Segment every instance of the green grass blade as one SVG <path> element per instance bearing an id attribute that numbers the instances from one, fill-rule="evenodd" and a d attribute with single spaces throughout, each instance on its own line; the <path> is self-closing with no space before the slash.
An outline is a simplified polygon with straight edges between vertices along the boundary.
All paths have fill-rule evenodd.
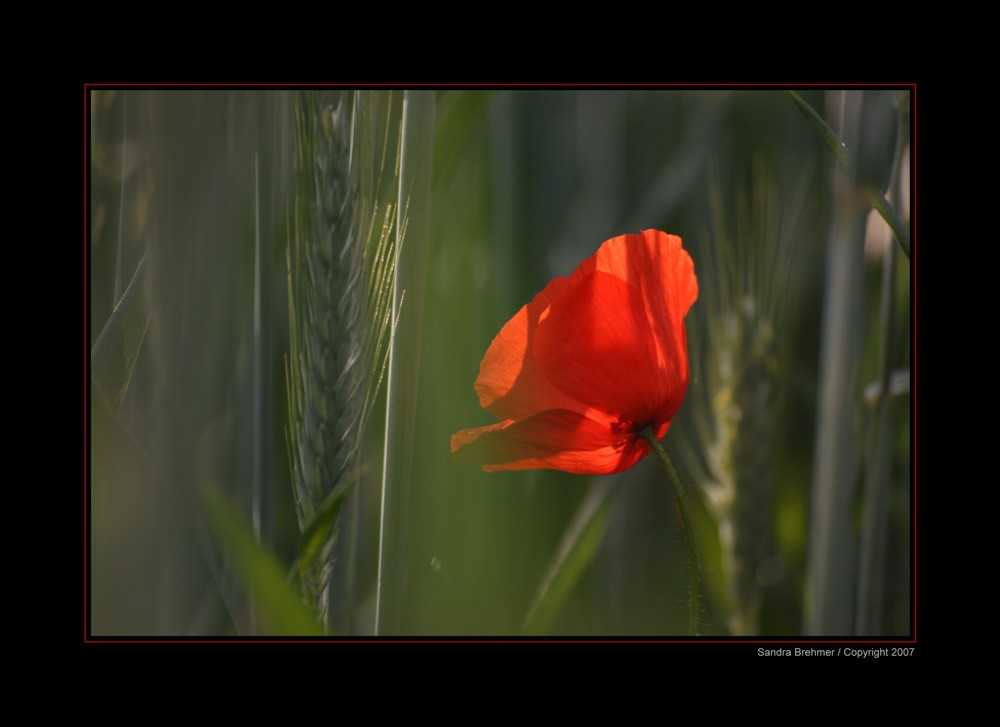
<path id="1" fill-rule="evenodd" d="M 150 317 L 150 306 L 144 290 L 144 275 L 146 259 L 145 254 L 140 261 L 129 285 L 97 339 L 91 353 L 92 377 L 98 388 L 116 412 L 120 407 L 128 387 L 134 366 L 147 329 Z"/>
<path id="2" fill-rule="evenodd" d="M 594 484 L 576 511 L 563 536 L 524 622 L 523 632 L 530 635 L 540 635 L 546 633 L 576 585 L 591 563 L 603 539 L 609 520 L 611 500 L 609 496 L 613 482 L 603 479 Z"/>
<path id="3" fill-rule="evenodd" d="M 847 164 L 849 160 L 847 147 L 839 138 L 835 131 L 830 127 L 819 113 L 798 94 L 790 90 L 785 92 L 792 101 L 813 127 L 839 163 Z"/>
<path id="4" fill-rule="evenodd" d="M 251 529 L 236 511 L 215 488 L 208 487 L 204 492 L 207 509 L 216 534 L 234 563 L 237 570 L 254 600 L 256 616 L 264 630 L 270 635 L 296 635 L 323 636 L 322 628 L 302 602 L 299 592 L 286 578 L 284 571 L 274 556 L 256 543 Z"/>
<path id="5" fill-rule="evenodd" d="M 887 199 L 876 191 L 869 190 L 867 195 L 870 202 L 873 207 L 889 226 L 894 236 L 907 258 L 910 259 L 910 234 Z"/>
<path id="6" fill-rule="evenodd" d="M 856 486 L 859 474 L 859 460 L 855 433 L 856 403 L 859 399 L 857 376 L 863 350 L 864 272 L 863 244 L 866 212 L 846 196 L 839 196 L 835 207 L 827 247 L 820 355 L 820 375 L 809 539 L 806 633 L 811 636 L 852 634 L 856 554 L 855 509 Z M 835 100 L 841 107 L 842 131 L 847 139 L 857 139 L 860 129 L 862 97 L 859 92 L 840 92 Z M 843 188 L 848 170 L 838 165 L 834 170 L 834 189 Z"/>
<path id="7" fill-rule="evenodd" d="M 432 185 L 435 120 L 435 91 L 406 91 L 404 97 L 400 152 L 399 193 L 395 276 L 392 320 L 400 324 L 390 340 L 387 384 L 387 416 L 384 454 L 376 611 L 376 634 L 393 633 L 398 629 L 400 618 L 407 502 L 415 431 L 418 427 L 416 403 L 419 374 L 420 347 L 427 260 L 430 243 L 430 193 Z M 404 291 L 408 305 L 401 315 L 399 305 Z M 406 246 L 400 245 L 405 234 Z"/>
<path id="8" fill-rule="evenodd" d="M 114 280 L 114 300 L 117 304 L 121 297 L 123 240 L 126 184 L 127 161 L 128 155 L 127 133 L 128 129 L 127 120 L 127 91 L 122 91 L 122 122 L 120 188 L 119 190 L 118 225 L 116 245 L 116 254 Z"/>
<path id="9" fill-rule="evenodd" d="M 881 635 L 884 622 L 885 584 L 889 579 L 886 572 L 886 553 L 890 527 L 889 506 L 891 482 L 892 444 L 893 431 L 890 425 L 890 391 L 891 365 L 898 335 L 895 329 L 897 317 L 895 308 L 896 270 L 895 249 L 889 244 L 883 254 L 883 271 L 881 297 L 880 364 L 878 384 L 880 394 L 875 401 L 865 469 L 863 522 L 861 539 L 856 620 L 856 634 L 865 635 Z"/>
<path id="10" fill-rule="evenodd" d="M 850 164 L 850 160 L 847 146 L 826 122 L 821 115 L 794 91 L 785 91 L 788 96 L 813 127 L 839 163 L 846 166 Z M 868 190 L 866 195 L 871 205 L 885 221 L 889 226 L 897 242 L 908 259 L 910 258 L 910 237 L 909 232 L 900 220 L 889 201 L 879 192 Z"/>
<path id="11" fill-rule="evenodd" d="M 301 578 L 305 577 L 315 561 L 320 555 L 335 524 L 345 501 L 346 496 L 361 478 L 363 470 L 359 469 L 345 480 L 345 484 L 332 492 L 327 501 L 303 530 L 300 541 L 298 571 Z"/>

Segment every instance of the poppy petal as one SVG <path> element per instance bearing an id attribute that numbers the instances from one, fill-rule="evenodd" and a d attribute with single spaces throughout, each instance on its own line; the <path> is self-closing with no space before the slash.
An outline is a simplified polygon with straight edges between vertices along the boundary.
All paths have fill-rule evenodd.
<path id="1" fill-rule="evenodd" d="M 596 254 L 581 265 L 581 270 L 593 268 L 613 275 L 638 289 L 645 306 L 657 352 L 657 369 L 664 372 L 676 382 L 679 375 L 683 379 L 680 398 L 668 397 L 661 402 L 661 412 L 671 410 L 675 412 L 682 402 L 687 386 L 687 344 L 684 318 L 699 294 L 692 258 L 683 248 L 681 238 L 655 230 L 645 230 L 639 235 L 627 235 L 612 239 L 602 245 Z M 677 387 L 670 387 L 675 393 Z"/>
<path id="2" fill-rule="evenodd" d="M 512 318 L 505 324 L 488 349 L 480 365 L 480 372 L 475 384 L 481 405 L 500 419 L 520 419 L 545 410 L 560 409 L 583 411 L 586 407 L 554 388 L 545 373 L 539 369 L 533 353 L 533 343 L 540 321 L 549 314 L 554 301 L 558 301 L 569 279 L 560 277 L 553 280 Z"/>
<path id="3" fill-rule="evenodd" d="M 655 230 L 645 230 L 640 234 L 623 235 L 605 242 L 594 255 L 583 262 L 578 269 L 581 274 L 595 270 L 605 271 L 638 288 L 649 306 L 650 320 L 673 329 L 683 329 L 683 319 L 698 295 L 698 287 L 691 256 L 682 248 L 682 238 Z"/>
<path id="4" fill-rule="evenodd" d="M 539 327 L 534 346 L 535 357 L 554 387 L 580 402 L 641 427 L 673 416 L 683 400 L 688 382 L 687 356 L 676 332 L 657 328 L 649 317 L 645 297 L 636 287 L 606 272 L 594 271 L 581 275 L 574 275 L 562 297 Z"/>
<path id="5" fill-rule="evenodd" d="M 519 421 L 508 420 L 492 426 L 464 430 L 452 436 L 451 445 L 453 460 L 457 463 L 479 464 L 486 471 L 550 468 L 580 474 L 609 474 L 630 468 L 648 452 L 648 443 L 630 433 L 616 433 L 607 425 L 589 418 L 577 412 L 564 410 L 550 410 Z"/>

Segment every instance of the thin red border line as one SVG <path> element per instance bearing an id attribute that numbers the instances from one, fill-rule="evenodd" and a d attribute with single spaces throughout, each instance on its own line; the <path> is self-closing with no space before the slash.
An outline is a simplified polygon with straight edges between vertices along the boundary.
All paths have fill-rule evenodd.
<path id="1" fill-rule="evenodd" d="M 912 134 L 910 146 L 911 182 L 910 196 L 911 200 L 910 218 L 911 240 L 910 252 L 912 272 L 911 283 L 911 298 L 913 309 L 911 325 L 912 332 L 911 385 L 912 418 L 911 425 L 912 448 L 911 452 L 912 486 L 912 540 L 913 558 L 911 570 L 912 574 L 913 632 L 914 640 L 917 634 L 917 570 L 917 470 L 916 463 L 917 441 L 917 388 L 916 381 L 917 343 L 916 339 L 917 299 L 916 291 L 917 283 L 916 227 L 913 223 L 917 210 L 917 94 L 915 84 L 912 93 Z"/>
<path id="2" fill-rule="evenodd" d="M 916 481 L 917 415 L 916 329 L 917 301 L 916 228 L 912 223 L 917 205 L 917 83 L 900 84 L 912 93 L 911 182 L 911 288 L 913 315 L 912 328 L 911 390 L 912 412 L 912 511 L 911 515 L 913 560 L 911 568 L 913 617 L 912 635 L 908 640 L 868 641 L 863 643 L 916 643 L 918 626 L 917 588 L 917 485 Z M 89 549 L 88 531 L 89 481 L 87 436 L 89 425 L 89 374 L 88 269 L 89 211 L 87 207 L 89 152 L 89 129 L 88 100 L 91 87 L 117 87 L 134 85 L 126 83 L 96 83 L 84 83 L 84 200 L 84 485 L 84 524 L 84 591 L 83 595 L 84 641 L 88 641 L 88 592 L 87 585 Z M 503 639 L 499 641 L 461 641 L 456 643 L 692 643 L 687 641 L 649 640 L 603 640 L 563 641 Z M 181 641 L 177 643 L 347 643 L 369 643 L 369 640 L 255 640 L 222 639 Z M 248 88 L 271 87 L 270 84 L 155 83 L 144 85 L 151 88 L 192 87 L 214 88 L 233 87 Z M 608 84 L 624 88 L 653 87 L 730 87 L 734 84 L 650 84 Z M 837 84 L 803 83 L 799 84 L 735 84 L 747 88 L 762 89 L 800 87 L 832 87 Z M 155 640 L 101 639 L 110 643 L 172 643 L 173 639 Z M 775 643 L 767 641 L 748 641 L 703 639 L 698 643 Z M 463 86 L 458 83 L 433 84 L 421 83 L 411 86 L 422 88 L 439 88 L 443 86 Z M 281 87 L 294 88 L 324 87 L 324 84 L 274 84 Z M 373 643 L 452 643 L 448 641 L 393 641 L 377 640 Z M 895 84 L 843 84 L 854 87 L 887 87 Z M 395 87 L 399 84 L 376 83 L 363 85 L 379 87 Z M 510 84 L 531 88 L 546 87 L 548 84 Z M 781 643 L 843 643 L 838 641 L 779 642 Z M 586 87 L 594 84 L 570 83 L 563 87 Z M 509 84 L 493 83 L 483 87 L 504 86 Z"/>
<path id="3" fill-rule="evenodd" d="M 88 198 L 89 135 L 88 100 L 89 92 L 85 85 L 83 94 L 84 110 L 83 204 L 84 236 L 83 252 L 84 256 L 84 297 L 83 302 L 84 334 L 84 395 L 83 399 L 84 429 L 83 443 L 84 453 L 84 486 L 83 531 L 84 537 L 83 560 L 83 621 L 84 641 L 88 636 L 88 590 L 89 544 L 88 521 L 89 497 L 89 454 L 88 450 L 89 412 L 88 382 L 89 376 L 89 360 L 88 281 L 88 243 L 89 237 Z"/>
<path id="4" fill-rule="evenodd" d="M 607 81 L 601 82 L 478 82 L 445 81 L 441 82 L 362 82 L 353 83 L 332 82 L 328 83 L 312 82 L 293 83 L 205 82 L 164 82 L 144 83 L 112 82 L 108 83 L 90 82 L 84 84 L 85 92 L 95 88 L 137 88 L 141 89 L 178 88 L 228 89 L 241 88 L 255 89 L 340 88 L 384 88 L 393 89 L 408 88 L 431 89 L 457 88 L 542 89 L 632 88 L 637 89 L 681 89 L 685 88 L 704 89 L 771 89 L 775 90 L 804 88 L 891 89 L 895 88 L 915 92 L 916 84 L 912 82 L 894 83 L 820 83 L 800 82 L 778 83 L 698 83 L 636 82 L 624 83 Z"/>
<path id="5" fill-rule="evenodd" d="M 122 643 L 147 644 L 391 644 L 399 645 L 412 644 L 516 644 L 520 645 L 541 644 L 606 644 L 611 645 L 634 644 L 690 644 L 694 645 L 713 644 L 764 646 L 779 649 L 802 645 L 807 647 L 818 644 L 844 647 L 885 645 L 916 644 L 916 640 L 910 638 L 893 640 L 879 639 L 866 640 L 861 637 L 846 637 L 842 640 L 810 640 L 806 641 L 790 640 L 786 641 L 758 639 L 748 640 L 695 638 L 688 639 L 666 638 L 662 639 L 648 638 L 631 639 L 627 638 L 578 637 L 561 639 L 552 637 L 536 639 L 504 637 L 485 638 L 481 637 L 402 638 L 373 637 L 363 638 L 322 638 L 262 637 L 255 639 L 245 637 L 228 639 L 216 637 L 208 637 L 201 639 L 187 637 L 175 638 L 124 638 L 109 637 L 92 639 L 89 643 L 118 644 Z"/>

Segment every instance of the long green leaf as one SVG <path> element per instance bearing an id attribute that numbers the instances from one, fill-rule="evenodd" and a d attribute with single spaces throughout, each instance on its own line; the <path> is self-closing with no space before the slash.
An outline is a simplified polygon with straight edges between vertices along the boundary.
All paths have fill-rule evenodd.
<path id="1" fill-rule="evenodd" d="M 840 140 L 837 134 L 826 122 L 818 112 L 795 92 L 790 90 L 785 92 L 792 101 L 813 127 L 835 157 L 841 164 L 847 164 L 849 160 L 846 144 Z"/>
<path id="2" fill-rule="evenodd" d="M 423 301 L 430 241 L 430 218 L 435 119 L 435 91 L 405 91 L 404 96 L 400 150 L 399 195 L 393 305 L 391 321 L 401 324 L 390 342 L 386 394 L 386 435 L 384 449 L 376 608 L 376 636 L 398 632 L 401 612 L 406 516 L 415 431 L 418 426 L 416 403 L 418 387 Z M 401 315 L 400 306 L 405 291 L 407 309 Z"/>
<path id="3" fill-rule="evenodd" d="M 562 538 L 523 625 L 524 634 L 537 635 L 546 633 L 595 555 L 602 540 L 608 524 L 611 501 L 609 495 L 612 482 L 601 480 L 595 484 L 577 509 Z"/>
<path id="4" fill-rule="evenodd" d="M 896 213 L 892 206 L 885 197 L 876 191 L 870 189 L 867 194 L 869 201 L 873 207 L 885 221 L 889 226 L 894 236 L 908 259 L 910 258 L 910 236 L 908 231 Z"/>
<path id="5" fill-rule="evenodd" d="M 820 371 L 809 534 L 807 604 L 805 631 L 810 636 L 846 635 L 852 633 L 856 557 L 855 500 L 859 466 L 855 427 L 856 413 L 855 402 L 859 399 L 858 370 L 863 353 L 864 271 L 863 244 L 866 214 L 864 208 L 843 195 L 836 197 L 827 246 L 820 356 Z M 840 92 L 835 96 L 843 137 L 853 139 L 858 137 L 863 99 L 858 93 Z M 848 169 L 837 165 L 834 169 L 834 189 L 848 185 Z"/>
<path id="6" fill-rule="evenodd" d="M 99 390 L 116 412 L 120 407 L 130 381 L 135 363 L 145 335 L 150 317 L 150 306 L 144 290 L 144 276 L 146 255 L 140 261 L 129 285 L 97 339 L 91 353 L 91 375 Z"/>
<path id="7" fill-rule="evenodd" d="M 839 163 L 848 166 L 850 162 L 848 150 L 846 145 L 826 122 L 818 112 L 794 91 L 785 91 L 788 96 L 813 127 Z M 889 226 L 894 236 L 907 258 L 910 259 L 910 237 L 909 232 L 899 218 L 889 201 L 878 191 L 866 190 L 866 195 L 871 205 L 885 221 Z"/>
<path id="8" fill-rule="evenodd" d="M 363 473 L 363 469 L 358 469 L 347 478 L 344 484 L 332 492 L 326 502 L 304 529 L 300 540 L 298 570 L 300 578 L 305 577 L 316 558 L 320 555 L 330 533 L 344 504 L 346 496 L 360 479 Z"/>
<path id="9" fill-rule="evenodd" d="M 297 590 L 286 578 L 284 571 L 274 556 L 256 543 L 251 528 L 215 488 L 208 487 L 203 491 L 211 521 L 217 536 L 225 547 L 255 604 L 257 618 L 265 631 L 271 635 L 294 635 L 323 636 L 323 630 L 303 603 Z"/>

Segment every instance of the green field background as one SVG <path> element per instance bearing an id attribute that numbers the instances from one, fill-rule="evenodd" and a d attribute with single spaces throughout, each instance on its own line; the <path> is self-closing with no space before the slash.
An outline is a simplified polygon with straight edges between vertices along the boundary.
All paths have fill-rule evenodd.
<path id="1" fill-rule="evenodd" d="M 847 144 L 849 164 L 840 164 L 800 107 L 783 90 L 368 90 L 390 150 L 383 180 L 396 185 L 394 148 L 420 168 L 403 185 L 411 205 L 398 273 L 396 351 L 367 424 L 357 477 L 342 503 L 330 563 L 330 617 L 320 626 L 296 579 L 304 542 L 296 512 L 288 442 L 289 252 L 296 187 L 296 103 L 300 90 L 132 90 L 88 89 L 90 320 L 89 630 L 92 637 L 297 635 L 370 636 L 684 636 L 688 621 L 686 546 L 664 475 L 652 456 L 618 476 L 591 477 L 548 471 L 487 473 L 451 462 L 448 439 L 457 430 L 494 423 L 473 390 L 481 358 L 501 326 L 554 277 L 568 274 L 608 238 L 653 227 L 680 236 L 694 259 L 700 294 L 687 319 L 692 379 L 685 404 L 663 441 L 693 499 L 702 568 L 698 622 L 702 636 L 909 635 L 911 631 L 910 259 L 865 195 L 885 195 L 906 228 L 910 212 L 910 90 L 808 90 L 798 94 Z"/>

